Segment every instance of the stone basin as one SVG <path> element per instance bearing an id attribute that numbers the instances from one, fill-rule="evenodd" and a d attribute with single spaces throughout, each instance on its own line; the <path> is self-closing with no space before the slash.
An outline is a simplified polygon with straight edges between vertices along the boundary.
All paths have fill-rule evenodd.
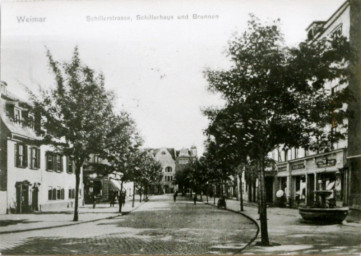
<path id="1" fill-rule="evenodd" d="M 299 212 L 303 219 L 307 221 L 318 223 L 342 223 L 342 222 L 346 217 L 348 215 L 349 209 L 348 207 L 328 208 L 321 208 L 303 207 L 299 207 Z"/>

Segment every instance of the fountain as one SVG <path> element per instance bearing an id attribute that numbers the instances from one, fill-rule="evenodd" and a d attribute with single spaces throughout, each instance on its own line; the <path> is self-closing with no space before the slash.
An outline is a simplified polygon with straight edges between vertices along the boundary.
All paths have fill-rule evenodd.
<path id="1" fill-rule="evenodd" d="M 316 196 L 316 200 L 313 206 L 309 207 L 300 207 L 299 212 L 303 219 L 307 221 L 322 223 L 341 223 L 347 216 L 349 211 L 348 207 L 336 207 L 335 199 L 328 199 L 333 192 L 332 190 L 316 190 L 314 192 Z"/>

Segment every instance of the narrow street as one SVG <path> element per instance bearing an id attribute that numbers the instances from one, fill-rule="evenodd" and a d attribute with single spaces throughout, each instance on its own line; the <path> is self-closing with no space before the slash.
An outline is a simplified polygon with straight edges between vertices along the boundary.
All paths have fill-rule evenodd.
<path id="1" fill-rule="evenodd" d="M 104 220 L 67 227 L 0 235 L 0 252 L 5 255 L 12 254 L 129 254 L 205 254 L 214 253 L 218 254 L 239 253 L 246 244 L 253 239 L 257 231 L 256 225 L 242 215 L 222 210 L 200 203 L 195 204 L 184 198 L 179 198 L 175 204 L 171 195 L 153 196 L 150 201 L 144 204 L 132 213 L 113 219 Z"/>

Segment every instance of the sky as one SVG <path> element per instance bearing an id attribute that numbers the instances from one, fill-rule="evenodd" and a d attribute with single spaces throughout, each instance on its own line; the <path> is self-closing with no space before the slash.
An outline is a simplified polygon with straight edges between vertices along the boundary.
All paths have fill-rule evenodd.
<path id="1" fill-rule="evenodd" d="M 61 61 L 69 61 L 75 46 L 79 47 L 81 61 L 104 75 L 106 88 L 113 91 L 116 96 L 115 105 L 117 110 L 127 110 L 135 120 L 138 128 L 145 141 L 145 147 L 170 147 L 178 149 L 195 145 L 198 149 L 198 154 L 203 154 L 205 137 L 203 133 L 208 124 L 208 120 L 201 112 L 206 107 L 223 105 L 220 96 L 207 91 L 207 82 L 203 74 L 204 69 L 220 70 L 225 69 L 231 64 L 225 53 L 227 43 L 235 33 L 243 33 L 251 12 L 265 23 L 279 18 L 286 45 L 294 46 L 306 38 L 305 28 L 313 21 L 328 19 L 345 0 L 167 0 L 125 0 L 121 1 L 109 0 L 86 0 L 18 1 L 8 0 L 2 2 L 1 25 L 1 80 L 7 82 L 9 91 L 23 99 L 27 98 L 24 85 L 35 91 L 39 86 L 46 88 L 54 86 L 54 78 L 49 69 L 46 57 L 46 49 L 49 49 L 55 59 Z M 194 15 L 212 17 L 207 19 L 194 18 Z"/>

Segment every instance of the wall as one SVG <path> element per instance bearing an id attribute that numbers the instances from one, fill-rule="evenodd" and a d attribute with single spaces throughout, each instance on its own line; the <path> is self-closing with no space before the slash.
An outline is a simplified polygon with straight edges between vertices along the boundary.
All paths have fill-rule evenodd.
<path id="1" fill-rule="evenodd" d="M 30 167 L 22 168 L 15 167 L 15 147 L 16 141 L 8 139 L 7 144 L 8 153 L 7 151 L 8 181 L 8 208 L 16 208 L 16 190 L 15 186 L 16 182 L 21 182 L 27 179 L 31 184 L 40 183 L 38 197 L 39 195 L 38 201 L 40 208 L 39 210 L 58 210 L 66 208 L 73 207 L 75 199 L 69 199 L 69 195 L 68 190 L 75 188 L 75 174 L 70 174 L 66 172 L 66 160 L 63 156 L 63 171 L 62 173 L 46 171 L 46 157 L 45 155 L 47 151 L 54 151 L 54 147 L 47 145 L 42 145 L 40 148 L 40 168 L 35 170 L 28 168 Z M 49 187 L 56 188 L 64 188 L 64 199 L 60 200 L 48 200 L 48 191 Z M 82 173 L 80 176 L 80 188 L 81 192 L 79 201 L 79 205 L 82 205 L 83 193 L 83 188 Z M 28 150 L 28 158 L 30 161 L 30 150 Z M 26 145 L 31 146 L 31 143 Z"/>

